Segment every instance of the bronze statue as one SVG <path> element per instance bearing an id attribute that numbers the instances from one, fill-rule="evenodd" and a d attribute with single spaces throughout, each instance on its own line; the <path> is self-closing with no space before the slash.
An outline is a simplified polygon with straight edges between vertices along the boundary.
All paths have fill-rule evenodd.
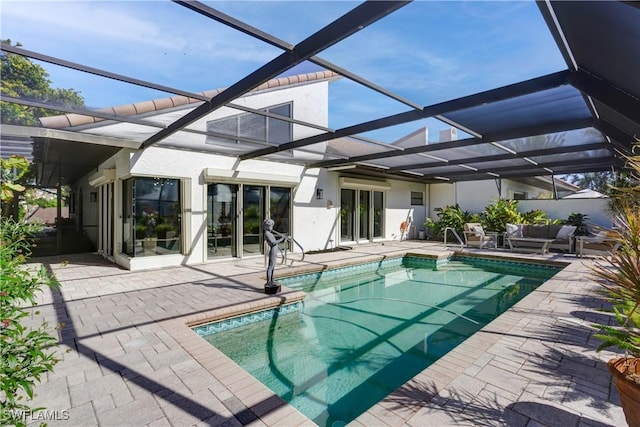
<path id="1" fill-rule="evenodd" d="M 280 250 L 278 244 L 286 239 L 286 235 L 285 235 L 273 230 L 274 222 L 272 219 L 267 219 L 263 221 L 264 239 L 269 246 L 268 259 L 268 264 L 266 272 L 266 276 L 267 280 L 265 286 L 265 293 L 270 294 L 274 294 L 278 292 L 281 287 L 279 283 L 273 280 L 274 273 L 277 255 Z"/>

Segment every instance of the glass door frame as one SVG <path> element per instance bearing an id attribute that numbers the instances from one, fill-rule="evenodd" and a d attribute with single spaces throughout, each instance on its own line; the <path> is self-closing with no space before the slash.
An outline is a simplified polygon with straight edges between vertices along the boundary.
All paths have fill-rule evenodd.
<path id="1" fill-rule="evenodd" d="M 206 184 L 205 199 L 205 203 L 207 215 L 206 220 L 206 239 L 205 249 L 206 253 L 205 258 L 207 260 L 218 259 L 237 258 L 239 253 L 238 226 L 238 215 L 239 209 L 238 204 L 242 202 L 238 200 L 239 189 L 239 185 L 231 183 L 216 182 Z M 220 212 L 226 216 L 221 216 L 216 220 L 210 221 L 210 215 L 212 214 L 213 200 L 210 205 L 209 194 L 210 188 L 214 186 L 227 186 L 230 191 L 231 200 L 217 203 L 222 203 L 222 207 L 225 207 L 224 203 L 229 203 L 229 214 L 227 217 L 226 212 Z M 210 247 L 213 243 L 213 253 L 218 253 L 218 238 L 225 238 L 229 238 L 229 256 L 220 256 L 214 255 L 210 256 Z M 220 237 L 217 236 L 222 223 L 226 227 L 230 227 L 228 235 L 225 233 Z M 226 220 L 220 223 L 220 219 Z M 210 240 L 214 241 L 211 244 Z M 217 194 L 212 196 L 214 198 Z M 210 230 L 210 223 L 212 228 Z"/>
<path id="2" fill-rule="evenodd" d="M 235 251 L 235 255 L 216 257 L 209 257 L 208 250 L 209 252 L 208 231 L 205 237 L 204 258 L 205 262 L 231 258 L 242 259 L 246 256 L 254 256 L 253 254 L 245 253 L 244 240 L 245 235 L 244 231 L 245 227 L 245 205 L 244 201 L 245 187 L 260 187 L 260 199 L 259 203 L 261 212 L 259 212 L 260 223 L 259 226 L 259 241 L 262 242 L 263 238 L 263 233 L 262 222 L 265 218 L 270 217 L 271 211 L 272 195 L 272 189 L 288 190 L 289 196 L 287 208 L 288 217 L 286 222 L 289 226 L 289 230 L 281 230 L 276 227 L 277 231 L 287 234 L 291 234 L 293 225 L 293 197 L 295 186 L 276 183 L 266 183 L 240 182 L 224 180 L 210 180 L 205 183 L 205 189 L 204 194 L 206 219 L 205 220 L 205 229 L 207 229 L 209 224 L 210 207 L 208 198 L 209 186 L 217 184 L 223 184 L 235 187 L 235 198 L 236 202 L 235 217 L 235 227 L 234 236 L 236 244 Z M 264 245 L 260 244 L 260 250 L 255 256 L 261 256 L 264 252 Z"/>
<path id="3" fill-rule="evenodd" d="M 379 239 L 383 239 L 385 235 L 385 210 L 386 196 L 385 191 L 371 188 L 365 188 L 341 187 L 340 192 L 340 243 L 350 243 L 371 242 Z M 379 219 L 379 235 L 376 235 L 375 225 L 376 203 L 376 195 L 381 194 L 380 218 Z M 344 207 L 343 198 L 343 191 L 353 192 L 350 200 L 353 204 L 353 210 L 343 211 Z M 350 220 L 348 236 L 352 237 L 352 240 L 345 239 L 342 230 L 342 224 L 343 218 Z M 366 212 L 362 213 L 360 209 L 363 205 L 361 197 L 368 192 L 366 203 Z M 362 229 L 361 218 L 365 218 L 367 223 L 365 229 Z M 365 236 L 361 235 L 364 230 Z"/>

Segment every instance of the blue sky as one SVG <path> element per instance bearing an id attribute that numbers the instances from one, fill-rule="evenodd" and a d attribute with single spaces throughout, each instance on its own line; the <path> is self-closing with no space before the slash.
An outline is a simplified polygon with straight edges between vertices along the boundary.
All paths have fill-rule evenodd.
<path id="1" fill-rule="evenodd" d="M 318 55 L 420 105 L 429 105 L 566 69 L 565 64 L 534 1 L 415 1 Z M 3 0 L 0 5 L 2 38 L 21 43 L 26 49 L 136 78 L 191 91 L 200 91 L 228 86 L 280 54 L 280 50 L 250 38 L 168 1 L 58 1 Z M 346 1 L 246 1 L 224 2 L 213 1 L 205 3 L 294 45 L 359 4 Z M 409 110 L 407 106 L 387 99 L 343 78 L 330 86 L 330 127 L 338 128 Z M 55 87 L 73 88 L 81 92 L 89 107 L 118 105 L 166 96 L 162 93 L 45 64 Z M 437 131 L 448 126 L 430 119 L 365 135 L 388 143 L 423 126 L 430 126 L 430 139 L 437 138 Z"/>

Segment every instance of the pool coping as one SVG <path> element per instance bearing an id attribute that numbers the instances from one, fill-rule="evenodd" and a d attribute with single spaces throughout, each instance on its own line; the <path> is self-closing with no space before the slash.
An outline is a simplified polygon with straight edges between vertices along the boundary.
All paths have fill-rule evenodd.
<path id="1" fill-rule="evenodd" d="M 374 254 L 361 258 L 356 263 L 351 260 L 339 260 L 293 268 L 279 274 L 278 278 L 323 271 L 330 269 L 404 256 L 414 256 L 441 259 L 458 254 L 466 256 L 561 266 L 565 268 L 526 297 L 399 388 L 348 424 L 358 426 L 383 425 L 411 425 L 414 419 L 422 420 L 414 425 L 434 425 L 424 422 L 425 410 L 429 417 L 433 417 L 434 406 L 441 406 L 439 399 L 442 393 L 463 378 L 472 378 L 491 362 L 487 352 L 527 318 L 528 308 L 537 307 L 561 286 L 567 271 L 576 261 L 560 261 L 541 258 L 532 259 L 530 254 L 519 256 L 510 253 L 498 254 L 484 252 L 452 251 L 435 253 L 405 249 L 382 255 Z M 278 396 L 225 355 L 196 334 L 190 327 L 230 317 L 275 307 L 304 299 L 304 292 L 283 288 L 282 293 L 261 300 L 208 311 L 194 315 L 189 315 L 159 322 L 160 326 L 168 333 L 199 363 L 246 407 L 266 425 L 315 425 L 311 420 Z M 509 390 L 497 390 L 503 395 L 509 395 Z"/>

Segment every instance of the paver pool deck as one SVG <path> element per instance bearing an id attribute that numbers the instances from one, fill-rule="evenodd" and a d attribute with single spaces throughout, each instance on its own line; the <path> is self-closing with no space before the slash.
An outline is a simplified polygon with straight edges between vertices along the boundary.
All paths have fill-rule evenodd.
<path id="1" fill-rule="evenodd" d="M 188 325 L 301 298 L 302 293 L 284 288 L 275 296 L 264 295 L 264 261 L 262 257 L 134 272 L 124 270 L 94 253 L 33 259 L 52 271 L 61 285 L 58 291 L 44 290 L 30 322 L 38 325 L 44 318 L 51 326 L 60 325 L 59 362 L 35 389 L 36 397 L 30 406 L 45 406 L 48 412 L 32 414 L 26 422 L 37 426 L 46 415 L 49 426 L 294 426 L 315 424 L 190 330 Z M 589 279 L 588 266 L 593 259 L 553 253 L 544 255 L 518 254 L 497 250 L 464 250 L 468 252 L 515 258 L 549 260 L 566 263 L 564 270 L 427 369 L 349 424 L 355 426 L 592 426 L 622 426 L 627 425 L 605 362 L 615 354 L 609 351 L 594 352 L 598 344 L 588 323 L 609 317 L 597 310 L 604 305 L 597 293 L 598 286 Z M 400 255 L 407 252 L 440 255 L 452 252 L 438 243 L 419 241 L 360 244 L 347 251 L 307 255 L 304 261 L 276 267 L 276 275 Z"/>

